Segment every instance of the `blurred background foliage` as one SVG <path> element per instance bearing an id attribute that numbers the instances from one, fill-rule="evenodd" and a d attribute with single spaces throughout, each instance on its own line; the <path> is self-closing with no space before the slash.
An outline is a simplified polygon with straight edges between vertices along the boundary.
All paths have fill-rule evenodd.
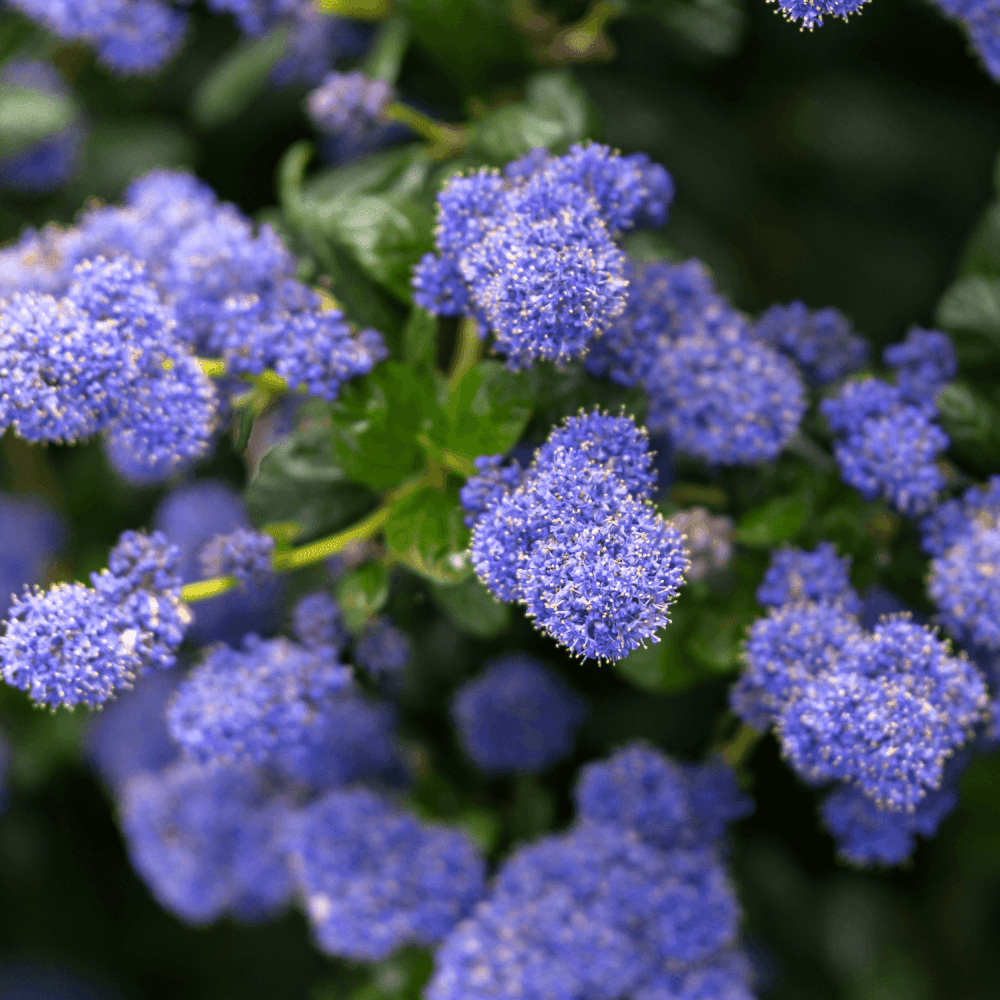
<path id="1" fill-rule="evenodd" d="M 752 313 L 793 298 L 841 309 L 877 347 L 901 338 L 909 325 L 939 322 L 955 336 L 964 368 L 942 404 L 956 484 L 1000 470 L 1000 202 L 994 204 L 994 158 L 1000 145 L 1000 92 L 968 54 L 961 33 L 921 0 L 873 0 L 860 17 L 803 34 L 761 0 L 639 0 L 613 21 L 587 61 L 558 71 L 560 30 L 587 14 L 575 0 L 534 8 L 492 0 L 410 0 L 400 9 L 414 36 L 398 74 L 403 98 L 443 120 L 479 122 L 463 163 L 504 162 L 538 140 L 565 144 L 586 134 L 666 164 L 679 194 L 668 229 L 630 239 L 634 257 L 703 257 L 738 306 Z M 342 580 L 340 597 L 362 615 L 383 606 L 415 638 L 415 660 L 399 698 L 419 777 L 411 799 L 418 810 L 463 824 L 493 855 L 570 819 L 569 788 L 578 765 L 635 736 L 693 760 L 724 735 L 719 726 L 744 627 L 760 613 L 752 597 L 773 545 L 831 539 L 854 556 L 854 585 L 885 584 L 917 611 L 927 611 L 915 533 L 878 504 L 864 504 L 840 482 L 832 465 L 806 449 L 763 469 L 720 474 L 680 466 L 663 510 L 698 502 L 736 518 L 739 558 L 722 588 L 687 588 L 663 643 L 612 668 L 562 660 L 515 609 L 496 609 L 473 580 L 446 588 L 400 573 Z M 354 318 L 381 326 L 403 360 L 423 364 L 435 346 L 418 324 L 406 326 L 397 293 L 424 241 L 443 168 L 415 160 L 408 148 L 376 156 L 357 171 L 309 173 L 304 89 L 258 87 L 270 50 L 241 44 L 231 23 L 194 8 L 194 28 L 181 55 L 154 80 L 121 82 L 98 69 L 84 47 L 64 46 L 53 52 L 88 126 L 80 175 L 55 196 L 0 198 L 0 242 L 52 219 L 67 221 L 91 198 L 116 201 L 129 180 L 156 166 L 191 167 L 225 198 L 286 230 L 309 279 L 325 277 Z M 14 995 L 20 973 L 34 962 L 73 970 L 52 980 L 51 995 L 200 1000 L 411 1000 L 429 972 L 427 955 L 407 952 L 373 969 L 325 959 L 312 947 L 300 915 L 258 928 L 228 923 L 191 931 L 158 908 L 126 860 L 107 795 L 79 758 L 84 715 L 33 712 L 19 692 L 0 691 L 0 722 L 14 745 L 10 808 L 0 818 L 0 998 Z M 734 832 L 734 864 L 763 993 L 778 1000 L 987 1000 L 1000 994 L 1000 761 L 982 758 L 968 770 L 959 809 L 905 870 L 857 874 L 834 861 L 831 840 L 817 826 L 815 796 L 794 781 L 769 737 L 755 749 L 745 770 L 758 807 Z M 573 757 L 540 778 L 486 780 L 458 754 L 445 709 L 451 692 L 489 657 L 510 648 L 535 652 L 598 705 Z M 33 451 L 9 436 L 0 441 L 0 489 L 41 494 L 64 513 L 75 534 L 54 576 L 79 578 L 100 565 L 121 529 L 145 525 L 163 491 L 131 488 L 109 473 L 98 446 Z M 247 496 L 256 523 L 296 518 L 314 535 L 351 520 L 372 501 L 365 491 L 329 493 L 336 444 L 305 429 L 267 455 Z M 573 375 L 540 374 L 528 440 L 539 440 L 557 417 L 589 398 L 615 404 L 623 397 Z M 50 45 L 17 15 L 0 12 L 0 56 Z M 227 439 L 200 471 L 247 487 L 244 460 Z M 392 218 L 405 196 L 417 238 Z M 523 25 L 540 16 L 547 26 L 544 46 Z M 289 598 L 322 581 L 304 573 Z M 437 349 L 447 357 L 449 326 Z"/>

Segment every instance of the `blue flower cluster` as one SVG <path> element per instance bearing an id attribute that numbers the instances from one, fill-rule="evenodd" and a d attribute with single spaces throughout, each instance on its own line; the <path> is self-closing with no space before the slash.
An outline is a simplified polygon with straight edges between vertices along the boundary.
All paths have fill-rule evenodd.
<path id="1" fill-rule="evenodd" d="M 867 0 L 768 0 L 778 4 L 780 12 L 790 22 L 800 22 L 801 28 L 811 30 L 816 27 L 822 27 L 824 16 L 839 17 L 847 21 L 848 16 L 859 11 Z"/>
<path id="2" fill-rule="evenodd" d="M 437 954 L 435 971 L 427 990 L 428 1000 L 471 1000 L 506 997 L 527 1000 L 609 1000 L 626 995 L 643 1000 L 664 1000 L 668 997 L 722 997 L 751 1000 L 749 963 L 738 948 L 739 907 L 717 847 L 726 821 L 744 813 L 746 801 L 712 801 L 687 790 L 700 782 L 655 751 L 634 747 L 585 771 L 578 820 L 566 833 L 549 836 L 519 849 L 498 871 L 488 896 L 445 940 Z M 669 824 L 657 826 L 652 837 L 632 823 L 656 811 L 672 796 Z M 697 826 L 706 805 L 710 819 L 693 843 L 686 820 Z M 604 781 L 600 810 L 589 809 L 590 789 Z M 643 784 L 650 772 L 666 778 L 660 784 Z"/>
<path id="3" fill-rule="evenodd" d="M 757 602 L 765 607 L 778 607 L 802 601 L 837 604 L 848 614 L 857 615 L 861 612 L 862 602 L 851 584 L 849 574 L 851 557 L 838 557 L 833 543 L 824 542 L 811 552 L 789 547 L 772 553 L 770 564 L 756 593 Z"/>
<path id="4" fill-rule="evenodd" d="M 217 403 L 215 389 L 188 348 L 176 335 L 177 318 L 146 279 L 144 268 L 124 257 L 109 261 L 99 257 L 76 266 L 67 294 L 61 298 L 35 292 L 15 293 L 8 302 L 0 302 L 0 426 L 11 426 L 18 435 L 32 442 L 74 442 L 100 432 L 106 433 L 109 451 L 139 480 L 164 478 L 206 453 L 215 427 Z"/>
<path id="5" fill-rule="evenodd" d="M 647 221 L 663 220 L 674 189 L 668 174 L 642 156 L 622 157 L 602 145 L 573 146 L 567 155 L 553 158 L 538 150 L 509 166 L 505 174 L 486 171 L 452 178 L 438 195 L 437 254 L 427 255 L 413 272 L 414 301 L 436 315 L 469 315 L 478 321 L 481 335 L 494 334 L 494 348 L 516 370 L 543 359 L 562 363 L 585 355 L 592 341 L 603 334 L 625 307 L 625 257 L 614 241 L 623 232 Z"/>
<path id="6" fill-rule="evenodd" d="M 271 559 L 275 546 L 274 537 L 242 528 L 238 528 L 231 532 L 214 536 L 201 548 L 199 556 L 204 577 L 235 576 L 243 587 L 254 585 L 259 586 L 267 581 L 273 573 Z"/>
<path id="7" fill-rule="evenodd" d="M 882 354 L 886 365 L 895 370 L 897 385 L 906 400 L 916 405 L 926 405 L 928 401 L 932 402 L 940 390 L 955 377 L 958 371 L 958 363 L 953 344 L 949 335 L 936 330 L 912 328 L 902 342 L 887 347 Z"/>
<path id="8" fill-rule="evenodd" d="M 397 675 L 407 667 L 412 657 L 412 647 L 408 635 L 395 626 L 387 616 L 381 615 L 375 618 L 358 637 L 353 647 L 353 662 L 371 676 L 377 678 Z"/>
<path id="9" fill-rule="evenodd" d="M 458 830 L 422 823 L 381 796 L 367 789 L 333 790 L 301 810 L 291 823 L 288 841 L 291 862 L 315 939 L 323 952 L 356 960 L 379 961 L 402 945 L 428 946 L 440 941 L 483 895 L 485 864 L 466 835 Z"/>
<path id="10" fill-rule="evenodd" d="M 830 308 L 811 311 L 803 302 L 795 301 L 785 305 L 775 305 L 763 313 L 758 319 L 752 331 L 754 337 L 778 350 L 796 362 L 811 387 L 820 387 L 831 384 L 864 367 L 868 359 L 868 344 L 863 338 L 853 333 L 850 322 L 836 310 Z"/>
<path id="11" fill-rule="evenodd" d="M 1000 477 L 993 476 L 985 488 L 971 487 L 961 499 L 951 499 L 940 505 L 922 524 L 924 548 L 933 555 L 928 583 L 928 593 L 937 605 L 939 621 L 958 641 L 992 650 L 1000 649 L 1000 580 L 998 574 L 1000 551 Z"/>
<path id="12" fill-rule="evenodd" d="M 25 586 L 42 582 L 47 566 L 64 545 L 66 532 L 61 518 L 38 498 L 0 493 L 0 545 L 3 551 L 3 559 L 0 563 L 0 616 L 5 616 L 13 596 Z"/>
<path id="13" fill-rule="evenodd" d="M 318 591 L 309 594 L 300 599 L 293 609 L 292 630 L 297 639 L 307 648 L 326 647 L 343 648 L 347 644 L 349 637 L 343 622 L 343 614 L 337 602 L 325 591 Z"/>
<path id="14" fill-rule="evenodd" d="M 883 496 L 895 509 L 909 516 L 925 515 L 936 502 L 945 480 L 936 460 L 949 444 L 949 438 L 933 419 L 936 412 L 932 404 L 917 405 L 909 400 L 901 389 L 875 377 L 863 381 L 846 383 L 837 395 L 822 402 L 819 407 L 835 436 L 834 452 L 843 479 L 868 501 Z"/>
<path id="15" fill-rule="evenodd" d="M 554 674 L 531 656 L 513 654 L 488 663 L 481 675 L 460 687 L 452 701 L 451 712 L 462 748 L 470 759 L 486 774 L 528 773 L 543 771 L 572 750 L 576 730 L 586 717 L 586 704 Z"/>
<path id="16" fill-rule="evenodd" d="M 972 46 L 989 74 L 995 80 L 1000 80 L 1000 29 L 997 24 L 1000 17 L 1000 7 L 995 0 L 933 0 L 945 15 L 958 21 L 967 32 Z"/>
<path id="17" fill-rule="evenodd" d="M 84 128 L 78 116 L 58 132 L 36 142 L 19 152 L 0 159 L 0 187 L 30 194 L 44 194 L 61 188 L 78 170 Z M 0 84 L 50 94 L 65 96 L 69 89 L 60 74 L 51 64 L 37 60 L 23 59 L 9 59 L 0 69 Z"/>
<path id="18" fill-rule="evenodd" d="M 846 568 L 829 546 L 812 553 L 778 553 L 762 587 L 772 611 L 752 626 L 744 648 L 745 670 L 731 693 L 731 707 L 750 725 L 760 730 L 774 726 L 786 758 L 806 781 L 814 784 L 843 783 L 828 798 L 822 813 L 844 856 L 858 864 L 897 864 L 911 854 L 916 833 L 930 834 L 952 806 L 956 755 L 985 717 L 988 703 L 984 676 L 964 654 L 954 655 L 948 643 L 904 614 L 884 616 L 869 633 L 856 619 L 863 605 L 846 582 Z M 789 566 L 813 572 L 789 588 Z"/>
<path id="19" fill-rule="evenodd" d="M 681 585 L 686 562 L 679 533 L 664 522 L 648 499 L 654 481 L 646 436 L 628 416 L 612 417 L 596 411 L 567 419 L 540 448 L 519 487 L 493 500 L 474 527 L 471 548 L 472 561 L 479 577 L 499 600 L 522 602 L 538 627 L 579 657 L 618 660 L 655 635 L 668 622 L 667 612 Z"/>
<path id="20" fill-rule="evenodd" d="M 130 185 L 122 207 L 100 207 L 84 213 L 73 228 L 26 232 L 19 243 L 0 252 L 0 297 L 12 298 L 3 315 L 30 331 L 40 324 L 61 328 L 72 343 L 94 343 L 94 352 L 74 362 L 90 375 L 102 364 L 101 344 L 115 333 L 72 307 L 91 307 L 102 293 L 116 303 L 114 318 L 133 322 L 159 311 L 159 328 L 165 330 L 148 361 L 160 364 L 158 381 L 147 372 L 141 387 L 141 408 L 119 435 L 108 435 L 112 459 L 130 445 L 167 448 L 164 422 L 171 418 L 181 443 L 203 427 L 204 420 L 186 428 L 178 413 L 200 406 L 197 390 L 205 380 L 183 345 L 202 354 L 223 357 L 232 373 L 256 375 L 271 366 L 292 387 L 332 400 L 344 381 L 367 373 L 386 355 L 382 338 L 374 329 L 356 333 L 337 308 L 325 308 L 318 294 L 295 280 L 295 260 L 268 225 L 258 229 L 233 205 L 218 202 L 213 191 L 191 175 L 157 169 Z M 125 255 L 135 259 L 133 285 L 151 289 L 140 294 L 134 286 L 135 305 L 126 305 L 126 276 L 119 273 L 120 289 L 89 287 L 86 302 L 78 302 L 76 265 L 103 256 L 110 258 Z M 174 469 L 164 469 L 151 460 L 143 478 L 168 476 Z M 51 377 L 74 378 L 72 357 Z M 44 297 L 47 293 L 62 302 L 59 310 Z M 25 293 L 24 308 L 16 308 L 18 292 Z M 107 266 L 125 269 L 123 261 Z M 79 392 L 65 391 L 75 400 Z"/>
<path id="21" fill-rule="evenodd" d="M 59 583 L 47 591 L 25 591 L 9 608 L 6 632 L 0 640 L 0 675 L 6 683 L 26 691 L 36 704 L 71 707 L 83 703 L 95 708 L 111 697 L 117 689 L 130 687 L 138 674 L 154 669 L 171 667 L 191 615 L 181 600 L 177 550 L 159 533 L 148 536 L 126 531 L 110 554 L 108 569 L 92 574 L 92 589 L 82 584 Z"/>
<path id="22" fill-rule="evenodd" d="M 625 273 L 630 281 L 626 307 L 586 360 L 587 371 L 627 386 L 642 385 L 650 402 L 646 422 L 651 432 L 665 434 L 675 450 L 714 465 L 751 464 L 773 460 L 793 436 L 806 410 L 805 389 L 793 364 L 753 334 L 746 320 L 717 291 L 703 265 L 694 260 L 678 265 L 657 261 L 641 270 L 628 264 Z"/>

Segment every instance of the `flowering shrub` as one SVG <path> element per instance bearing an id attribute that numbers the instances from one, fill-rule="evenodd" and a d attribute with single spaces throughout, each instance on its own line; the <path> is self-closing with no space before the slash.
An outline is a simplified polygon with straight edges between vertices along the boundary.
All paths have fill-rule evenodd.
<path id="1" fill-rule="evenodd" d="M 894 15 L 891 0 L 775 0 L 794 31 L 758 0 L 447 0 L 9 0 L 0 15 L 0 997 L 54 995 L 20 958 L 86 968 L 131 995 L 329 1000 L 745 1000 L 760 997 L 987 997 L 1000 972 L 992 942 L 1000 809 L 1000 201 L 981 211 L 1000 102 L 1000 5 L 939 0 Z M 888 83 L 871 76 L 865 44 L 885 63 Z"/>

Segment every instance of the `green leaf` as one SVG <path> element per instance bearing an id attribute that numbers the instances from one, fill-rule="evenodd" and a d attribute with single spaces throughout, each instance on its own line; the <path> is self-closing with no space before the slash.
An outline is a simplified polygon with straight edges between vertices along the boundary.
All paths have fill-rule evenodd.
<path id="1" fill-rule="evenodd" d="M 744 37 L 747 20 L 744 10 L 735 0 L 670 0 L 655 5 L 663 23 L 686 38 L 691 44 L 713 56 L 727 56 L 736 53 Z"/>
<path id="2" fill-rule="evenodd" d="M 464 513 L 459 504 L 457 488 L 441 491 L 426 485 L 399 501 L 394 507 L 384 530 L 387 544 L 392 554 L 401 562 L 418 574 L 434 583 L 446 584 L 459 582 L 472 572 L 467 550 L 469 539 L 469 532 L 464 523 Z"/>
<path id="3" fill-rule="evenodd" d="M 679 626 L 676 619 L 662 632 L 658 643 L 651 643 L 644 647 L 638 647 L 625 658 L 613 664 L 615 671 L 635 686 L 644 690 L 659 693 L 670 693 L 682 691 L 704 680 L 705 674 L 692 659 L 684 656 L 681 648 Z"/>
<path id="4" fill-rule="evenodd" d="M 496 599 L 474 575 L 459 583 L 448 586 L 432 585 L 431 592 L 434 601 L 455 624 L 474 637 L 483 640 L 493 639 L 502 633 L 509 625 L 511 616 L 510 606 Z"/>
<path id="5" fill-rule="evenodd" d="M 510 372 L 497 360 L 480 361 L 449 393 L 445 392 L 439 402 L 440 408 L 428 437 L 432 444 L 470 460 L 480 456 L 506 452 L 521 436 L 531 415 L 532 390 L 530 376 Z"/>
<path id="6" fill-rule="evenodd" d="M 369 619 L 383 608 L 389 596 L 389 576 L 386 568 L 377 563 L 371 562 L 343 576 L 338 582 L 336 590 L 337 598 L 342 610 L 345 625 L 352 634 L 356 634 L 363 630 Z"/>
<path id="7" fill-rule="evenodd" d="M 319 205 L 332 200 L 356 194 L 384 192 L 398 182 L 401 176 L 415 166 L 430 168 L 421 144 L 411 144 L 371 154 L 357 161 L 345 165 L 319 171 L 302 185 L 301 195 L 304 200 Z"/>
<path id="8" fill-rule="evenodd" d="M 951 438 L 951 447 L 964 458 L 985 471 L 993 469 L 1000 454 L 1000 413 L 995 406 L 965 383 L 957 381 L 946 386 L 937 397 L 937 406 L 942 426 Z"/>
<path id="9" fill-rule="evenodd" d="M 704 609 L 699 614 L 687 639 L 686 648 L 702 666 L 713 672 L 724 673 L 735 669 L 739 661 L 748 621 L 738 614 L 730 614 Z"/>
<path id="10" fill-rule="evenodd" d="M 745 545 L 756 547 L 770 547 L 794 537 L 803 526 L 812 511 L 811 497 L 801 494 L 791 496 L 777 497 L 747 512 L 738 522 L 735 534 L 736 540 Z"/>
<path id="11" fill-rule="evenodd" d="M 332 447 L 335 460 L 351 479 L 379 491 L 391 488 L 418 470 L 424 462 L 423 451 L 416 439 L 429 428 L 433 401 L 433 385 L 417 371 L 400 362 L 389 361 L 382 364 L 368 377 L 348 383 L 333 406 Z"/>
<path id="12" fill-rule="evenodd" d="M 294 522 L 299 528 L 298 541 L 335 531 L 356 521 L 374 506 L 376 500 L 368 489 L 350 481 L 334 457 L 330 431 L 330 422 L 323 405 L 313 408 L 320 416 L 311 427 L 308 421 L 286 439 L 273 446 L 263 457 L 246 491 L 246 499 L 251 519 L 256 526 L 277 522 Z"/>
<path id="13" fill-rule="evenodd" d="M 21 152 L 42 140 L 61 131 L 71 125 L 76 116 L 76 108 L 71 99 L 65 95 L 45 92 L 31 88 L 0 84 L 0 157 L 8 157 Z"/>
<path id="14" fill-rule="evenodd" d="M 988 207 L 964 250 L 959 270 L 962 275 L 982 275 L 995 276 L 1000 275 L 1000 203 L 995 203 Z"/>
<path id="15" fill-rule="evenodd" d="M 504 163 L 540 146 L 561 153 L 593 131 L 596 123 L 595 114 L 584 91 L 567 71 L 551 71 L 534 75 L 527 84 L 525 101 L 500 107 L 484 116 L 475 126 L 470 142 L 470 149 L 499 164 Z"/>
<path id="16" fill-rule="evenodd" d="M 434 362 L 438 322 L 437 318 L 419 306 L 413 306 L 403 333 L 403 361 L 409 365 L 429 365 Z"/>
<path id="17" fill-rule="evenodd" d="M 219 60 L 195 91 L 191 107 L 191 115 L 194 121 L 203 128 L 211 129 L 237 118 L 265 88 L 270 72 L 285 52 L 289 31 L 288 27 L 278 27 L 262 37 L 236 47 Z"/>
<path id="18" fill-rule="evenodd" d="M 410 24 L 406 19 L 396 16 L 382 22 L 361 68 L 363 73 L 370 79 L 380 79 L 392 84 L 396 83 L 410 40 Z"/>
<path id="19" fill-rule="evenodd" d="M 957 352 L 963 366 L 973 367 L 996 362 L 1000 356 L 1000 279 L 977 276 L 961 278 L 951 285 L 939 301 L 936 314 L 936 323 L 953 335 Z"/>

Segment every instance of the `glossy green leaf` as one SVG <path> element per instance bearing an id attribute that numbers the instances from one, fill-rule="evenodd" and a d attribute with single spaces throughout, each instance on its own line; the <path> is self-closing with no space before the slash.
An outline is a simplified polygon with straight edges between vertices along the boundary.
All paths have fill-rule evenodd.
<path id="1" fill-rule="evenodd" d="M 441 490 L 429 486 L 418 489 L 395 504 L 384 530 L 387 544 L 391 552 L 397 559 L 419 575 L 435 583 L 443 584 L 458 583 L 472 572 L 467 550 L 469 539 L 469 532 L 464 523 L 464 513 L 459 504 L 457 489 Z"/>
<path id="2" fill-rule="evenodd" d="M 424 462 L 423 451 L 416 439 L 430 427 L 430 413 L 434 410 L 433 385 L 417 371 L 402 363 L 390 361 L 382 364 L 371 375 L 348 384 L 332 407 L 332 449 L 335 460 L 349 478 L 379 491 L 391 488 L 418 470 Z"/>
<path id="3" fill-rule="evenodd" d="M 5 84 L 0 84 L 0 157 L 15 155 L 38 142 L 67 128 L 76 118 L 76 108 L 69 96 Z"/>
<path id="4" fill-rule="evenodd" d="M 525 101 L 503 106 L 487 114 L 475 125 L 470 148 L 498 164 L 507 162 L 538 146 L 564 153 L 570 145 L 583 139 L 594 130 L 595 116 L 584 91 L 566 71 L 552 71 L 535 75 L 528 82 Z"/>
<path id="5" fill-rule="evenodd" d="M 344 622 L 348 630 L 355 634 L 362 631 L 369 619 L 383 608 L 389 596 L 389 576 L 386 568 L 379 564 L 370 562 L 344 575 L 337 583 L 336 594 L 343 613 Z"/>
<path id="6" fill-rule="evenodd" d="M 951 439 L 951 446 L 967 461 L 986 471 L 995 468 L 1000 449 L 1000 412 L 989 400 L 963 382 L 957 381 L 946 386 L 938 396 L 937 403 L 941 424 Z"/>
<path id="7" fill-rule="evenodd" d="M 509 626 L 511 615 L 510 605 L 497 600 L 479 580 L 473 575 L 459 583 L 447 586 L 435 585 L 430 589 L 433 600 L 456 625 L 475 638 L 485 640 L 495 638 Z"/>
<path id="8" fill-rule="evenodd" d="M 196 123 L 204 128 L 214 128 L 238 117 L 267 85 L 270 72 L 285 52 L 289 31 L 288 27 L 278 27 L 262 37 L 236 47 L 219 60 L 195 91 L 191 107 L 191 116 Z"/>
<path id="9" fill-rule="evenodd" d="M 325 406 L 314 407 L 320 417 L 313 426 L 302 427 L 265 453 L 247 489 L 245 498 L 252 521 L 257 526 L 277 522 L 293 522 L 299 526 L 298 541 L 337 530 L 356 521 L 374 506 L 375 498 L 367 488 L 350 481 L 334 456 L 328 419 L 323 419 Z"/>
<path id="10" fill-rule="evenodd" d="M 812 503 L 808 496 L 800 494 L 791 496 L 777 497 L 757 507 L 743 515 L 738 522 L 735 534 L 736 540 L 745 545 L 757 547 L 770 547 L 794 537 L 803 526 L 811 513 Z"/>
<path id="11" fill-rule="evenodd" d="M 486 360 L 470 370 L 450 393 L 443 387 L 440 409 L 428 434 L 432 444 L 472 461 L 479 456 L 506 452 L 521 436 L 531 415 L 532 383 L 529 375 L 511 373 L 498 361 Z"/>
<path id="12" fill-rule="evenodd" d="M 1000 275 L 1000 203 L 993 203 L 984 213 L 966 247 L 959 270 L 962 275 L 974 275 L 995 276 Z"/>
<path id="13" fill-rule="evenodd" d="M 434 360 L 438 325 L 438 319 L 421 307 L 413 306 L 403 333 L 403 361 L 411 365 L 425 365 L 432 364 Z"/>
<path id="14" fill-rule="evenodd" d="M 960 279 L 951 285 L 937 305 L 936 323 L 953 335 L 957 352 L 963 366 L 974 368 L 984 364 L 996 364 L 1000 356 L 1000 279 L 976 275 Z"/>
<path id="15" fill-rule="evenodd" d="M 684 690 L 705 679 L 705 673 L 692 658 L 683 653 L 679 623 L 675 621 L 667 626 L 661 633 L 659 643 L 649 643 L 644 647 L 638 647 L 625 658 L 612 664 L 616 672 L 636 687 L 656 693 L 670 693 Z"/>

